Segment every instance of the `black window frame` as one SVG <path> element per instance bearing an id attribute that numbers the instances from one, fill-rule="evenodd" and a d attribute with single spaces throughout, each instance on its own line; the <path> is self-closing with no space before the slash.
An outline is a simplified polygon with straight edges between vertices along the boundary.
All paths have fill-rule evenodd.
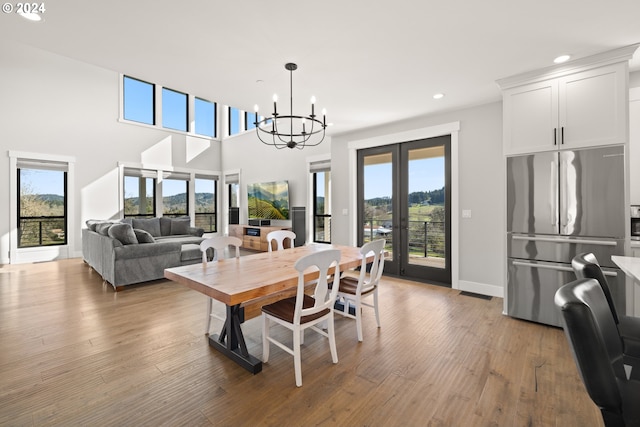
<path id="1" fill-rule="evenodd" d="M 239 112 L 238 116 L 238 120 L 240 121 L 242 114 L 241 114 L 243 110 L 239 108 L 230 106 L 227 106 L 227 112 L 228 112 L 227 116 L 228 118 L 227 123 L 228 127 L 227 130 L 228 136 L 231 136 L 239 134 L 245 131 L 247 129 L 243 129 L 242 123 L 238 123 L 238 129 L 236 133 L 231 133 L 232 131 L 232 109 L 236 110 Z"/>
<path id="2" fill-rule="evenodd" d="M 164 184 L 162 189 L 164 193 L 161 195 L 162 199 L 162 217 L 175 218 L 180 217 L 189 216 L 189 182 L 191 181 L 187 180 L 178 178 L 165 177 L 162 181 L 170 180 L 177 181 L 181 181 L 185 182 L 185 186 L 186 190 L 185 192 L 186 196 L 185 201 L 186 212 L 182 213 L 166 213 L 165 210 L 166 206 L 164 201 L 165 197 L 164 192 Z"/>
<path id="3" fill-rule="evenodd" d="M 63 216 L 51 216 L 23 217 L 21 214 L 21 172 L 23 169 L 30 170 L 38 170 L 35 168 L 23 168 L 19 167 L 16 169 L 17 175 L 17 225 L 16 223 L 18 237 L 17 248 L 49 247 L 52 246 L 63 246 L 68 244 L 67 234 L 68 226 L 68 172 L 61 170 L 59 172 L 63 173 L 63 190 L 64 194 L 63 209 Z M 62 242 L 43 244 L 42 228 L 43 229 L 42 223 L 48 219 L 63 219 L 63 237 Z M 38 240 L 39 244 L 35 245 L 26 245 L 22 244 L 22 238 L 24 231 L 23 220 L 38 222 Z"/>
<path id="4" fill-rule="evenodd" d="M 124 218 L 152 218 L 156 217 L 157 183 L 157 179 L 148 177 L 141 176 L 129 175 L 125 174 L 123 181 L 123 214 Z M 151 214 L 140 214 L 142 213 L 134 214 L 127 214 L 124 207 L 124 203 L 126 195 L 126 177 L 131 177 L 141 179 L 152 179 L 153 199 L 153 204 L 152 202 L 153 209 Z M 140 198 L 140 194 L 138 194 L 138 198 Z"/>
<path id="5" fill-rule="evenodd" d="M 213 138 L 217 138 L 218 133 L 217 118 L 218 113 L 217 108 L 217 103 L 200 97 L 194 96 L 194 119 L 195 125 L 194 123 L 193 134 Z M 197 101 L 203 101 L 209 103 L 213 105 L 213 134 L 212 136 L 204 134 L 198 133 L 196 132 L 197 122 Z"/>
<path id="6" fill-rule="evenodd" d="M 194 216 L 195 226 L 203 228 L 205 232 L 209 232 L 213 233 L 217 232 L 217 218 L 218 206 L 217 202 L 218 184 L 218 179 L 203 177 L 195 177 L 194 182 L 194 194 L 196 194 L 196 180 L 209 180 L 214 182 L 213 195 L 213 212 L 197 212 L 197 206 L 196 208 L 196 212 L 194 212 Z M 202 226 L 202 223 L 198 221 L 198 216 L 208 216 L 206 215 L 214 217 L 213 218 L 212 230 Z"/>
<path id="7" fill-rule="evenodd" d="M 312 172 L 313 178 L 313 241 L 316 243 L 331 243 L 331 214 L 318 214 L 317 193 L 317 182 L 319 173 L 330 173 L 330 171 L 323 171 L 321 172 Z M 329 221 L 329 232 L 324 234 L 326 239 L 327 233 L 329 236 L 329 240 L 317 240 L 317 229 L 318 219 L 325 221 L 328 217 Z M 325 188 L 325 194 L 324 198 L 326 207 L 327 196 Z"/>
<path id="8" fill-rule="evenodd" d="M 126 75 L 123 75 L 123 84 L 122 89 L 123 93 L 122 108 L 123 119 L 132 122 L 139 123 L 147 125 L 155 126 L 157 125 L 156 120 L 156 85 L 153 83 Z M 152 123 L 149 123 L 129 118 L 126 117 L 126 88 L 125 79 L 128 79 L 150 85 L 152 89 Z"/>
<path id="9" fill-rule="evenodd" d="M 189 132 L 189 94 L 173 89 L 166 87 L 162 87 L 162 102 L 163 114 L 162 116 L 163 122 L 161 125 L 162 128 L 167 129 L 183 132 Z M 165 103 L 164 97 L 165 91 L 175 93 L 180 95 L 184 95 L 185 99 L 185 118 L 184 129 L 176 128 L 168 126 L 165 126 L 164 121 L 165 117 L 164 110 Z"/>

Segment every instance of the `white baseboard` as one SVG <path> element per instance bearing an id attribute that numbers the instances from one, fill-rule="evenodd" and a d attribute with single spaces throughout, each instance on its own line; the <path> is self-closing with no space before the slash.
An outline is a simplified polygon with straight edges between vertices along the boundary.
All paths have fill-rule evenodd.
<path id="1" fill-rule="evenodd" d="M 470 281 L 458 280 L 458 289 L 462 291 L 472 292 L 478 294 L 491 296 L 495 297 L 504 298 L 504 288 L 500 286 L 493 285 L 475 282 Z"/>

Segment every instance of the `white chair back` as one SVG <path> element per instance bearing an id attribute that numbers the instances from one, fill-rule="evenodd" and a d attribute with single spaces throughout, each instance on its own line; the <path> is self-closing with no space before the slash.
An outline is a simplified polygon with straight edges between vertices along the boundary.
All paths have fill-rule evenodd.
<path id="1" fill-rule="evenodd" d="M 277 230 L 271 232 L 267 234 L 268 247 L 268 251 L 271 252 L 272 250 L 272 241 L 275 240 L 277 244 L 276 250 L 284 250 L 284 242 L 286 239 L 290 239 L 290 247 L 294 247 L 294 240 L 296 239 L 296 235 L 293 231 L 287 230 Z"/>
<path id="2" fill-rule="evenodd" d="M 339 263 L 341 255 L 340 250 L 334 249 L 321 251 L 307 255 L 297 260 L 294 266 L 299 273 L 296 303 L 294 315 L 294 324 L 300 324 L 301 317 L 312 315 L 326 309 L 331 309 L 336 299 L 339 286 Z M 306 282 L 304 276 L 306 271 L 312 267 L 319 269 L 319 274 L 313 294 L 315 302 L 313 307 L 303 308 L 303 304 Z M 328 280 L 331 267 L 335 267 L 335 271 L 331 272 L 333 279 L 333 284 L 329 291 Z"/>
<path id="3" fill-rule="evenodd" d="M 360 252 L 363 257 L 358 285 L 359 291 L 365 293 L 378 286 L 384 269 L 384 255 L 385 239 L 379 239 L 367 243 L 361 247 Z M 366 256 L 371 253 L 375 254 L 369 274 L 367 279 L 366 265 L 367 267 Z"/>
<path id="4" fill-rule="evenodd" d="M 240 255 L 239 248 L 242 244 L 242 242 L 239 238 L 231 236 L 216 236 L 203 240 L 200 244 L 200 249 L 202 252 L 202 262 L 206 264 L 208 262 L 207 251 L 211 247 L 214 251 L 212 262 L 226 258 L 225 251 L 229 246 L 235 247 L 235 256 L 237 259 Z"/>

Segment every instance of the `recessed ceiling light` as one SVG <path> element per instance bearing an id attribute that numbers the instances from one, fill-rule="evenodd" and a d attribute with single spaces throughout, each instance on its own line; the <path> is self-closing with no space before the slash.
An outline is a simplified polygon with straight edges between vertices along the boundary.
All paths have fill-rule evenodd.
<path id="1" fill-rule="evenodd" d="M 433 95 L 433 99 L 442 99 L 444 96 L 444 94 L 442 93 L 437 93 Z"/>
<path id="2" fill-rule="evenodd" d="M 570 59 L 570 55 L 568 55 L 564 54 L 566 55 L 561 55 L 555 58 L 553 62 L 557 64 L 563 63 L 569 60 Z"/>

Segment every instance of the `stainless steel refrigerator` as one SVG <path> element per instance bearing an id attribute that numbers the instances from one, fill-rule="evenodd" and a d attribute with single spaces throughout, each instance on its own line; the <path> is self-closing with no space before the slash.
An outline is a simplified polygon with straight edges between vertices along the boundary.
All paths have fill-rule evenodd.
<path id="1" fill-rule="evenodd" d="M 507 158 L 507 254 L 508 258 L 507 313 L 511 316 L 555 326 L 561 326 L 560 315 L 553 302 L 556 289 L 576 278 L 571 267 L 571 259 L 580 252 L 593 252 L 604 270 L 618 311 L 625 313 L 625 275 L 611 262 L 611 255 L 623 255 L 625 238 L 624 146 L 611 146 L 567 151 L 545 152 Z"/>

